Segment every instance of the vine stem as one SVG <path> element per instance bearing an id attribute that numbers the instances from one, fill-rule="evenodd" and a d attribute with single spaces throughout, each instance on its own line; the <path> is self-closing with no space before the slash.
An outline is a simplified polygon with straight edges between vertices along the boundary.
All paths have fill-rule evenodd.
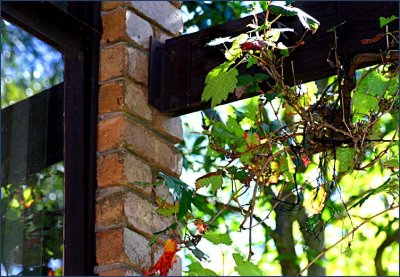
<path id="1" fill-rule="evenodd" d="M 348 233 L 335 243 L 329 247 L 328 248 L 324 248 L 322 252 L 317 256 L 304 268 L 298 273 L 298 276 L 302 276 L 301 274 L 306 270 L 319 259 L 328 251 L 335 247 L 337 245 L 349 236 L 352 235 L 360 228 L 366 223 L 379 216 L 391 210 L 393 210 L 400 207 L 398 206 L 400 205 L 393 206 L 393 205 L 388 208 L 368 218 L 356 227 L 350 232 Z"/>

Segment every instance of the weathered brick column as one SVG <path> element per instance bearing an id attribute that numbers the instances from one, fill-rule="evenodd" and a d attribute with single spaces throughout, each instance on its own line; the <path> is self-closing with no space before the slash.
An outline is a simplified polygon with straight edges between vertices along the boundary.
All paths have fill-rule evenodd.
<path id="1" fill-rule="evenodd" d="M 160 114 L 157 110 L 148 105 L 148 81 L 149 37 L 154 36 L 161 41 L 180 34 L 182 27 L 182 21 L 180 12 L 175 3 L 164 1 L 159 2 L 133 1 L 131 2 L 102 2 L 103 37 L 101 44 L 100 69 L 99 119 L 98 132 L 98 183 L 96 213 L 96 254 L 98 266 L 94 270 L 100 275 L 141 275 L 141 269 L 154 264 L 162 253 L 162 240 L 149 249 L 148 242 L 153 232 L 161 230 L 170 225 L 168 219 L 156 214 L 155 198 L 160 197 L 173 201 L 166 186 L 145 186 L 142 182 L 154 182 L 157 171 L 162 171 L 177 178 L 181 172 L 182 158 L 174 145 L 182 140 L 182 127 L 180 118 L 169 118 Z M 180 263 L 177 263 L 169 275 L 180 275 Z"/>

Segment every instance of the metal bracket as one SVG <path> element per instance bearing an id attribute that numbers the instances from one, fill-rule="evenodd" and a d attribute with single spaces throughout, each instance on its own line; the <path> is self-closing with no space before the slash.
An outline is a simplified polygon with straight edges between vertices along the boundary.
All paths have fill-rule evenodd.
<path id="1" fill-rule="evenodd" d="M 164 52 L 165 45 L 152 36 L 150 39 L 150 47 L 149 70 L 149 77 L 148 81 L 149 87 L 149 104 L 155 107 L 161 111 L 161 112 L 165 111 L 165 106 L 164 83 L 164 64 L 165 60 L 164 56 L 165 50 Z"/>

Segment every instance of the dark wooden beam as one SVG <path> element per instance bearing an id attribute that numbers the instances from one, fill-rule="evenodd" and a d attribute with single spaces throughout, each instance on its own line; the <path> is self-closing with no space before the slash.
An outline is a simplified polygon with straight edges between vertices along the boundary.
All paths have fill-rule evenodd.
<path id="1" fill-rule="evenodd" d="M 3 184 L 23 182 L 29 176 L 38 172 L 55 163 L 63 160 L 63 151 L 64 123 L 63 112 L 64 82 L 55 86 L 16 104 L 10 106 L 2 110 L 1 119 L 1 139 L 2 143 L 1 164 L 1 175 Z"/>
<path id="2" fill-rule="evenodd" d="M 246 25 L 252 21 L 253 16 L 241 19 L 194 33 L 167 40 L 164 45 L 152 39 L 151 50 L 149 82 L 150 86 L 150 95 L 149 102 L 161 111 L 171 115 L 180 115 L 210 107 L 210 103 L 201 103 L 201 96 L 204 86 L 205 77 L 210 70 L 224 61 L 223 50 L 213 47 L 205 47 L 206 43 L 217 37 L 235 36 L 248 30 Z M 399 3 L 387 1 L 383 2 L 297 2 L 293 4 L 321 22 L 319 30 L 313 35 L 308 33 L 305 39 L 305 45 L 295 50 L 285 65 L 285 81 L 290 84 L 294 83 L 291 65 L 293 60 L 296 84 L 322 79 L 336 74 L 336 70 L 331 67 L 327 61 L 328 53 L 334 42 L 334 34 L 326 31 L 345 21 L 344 25 L 337 29 L 338 41 L 338 50 L 342 63 L 349 62 L 354 55 L 362 53 L 378 53 L 386 48 L 386 40 L 382 40 L 376 43 L 365 45 L 360 44 L 362 39 L 370 38 L 385 31 L 379 28 L 379 17 L 384 16 L 398 15 Z M 299 40 L 304 33 L 304 29 L 297 17 L 283 17 L 281 23 L 295 30 L 296 34 L 289 34 L 285 41 L 287 45 L 292 45 Z M 389 25 L 392 31 L 397 29 L 397 22 Z M 243 65 L 238 70 L 242 73 L 248 72 Z M 232 94 L 226 103 L 237 100 Z M 266 16 L 262 13 L 257 16 L 261 19 Z M 249 72 L 259 72 L 259 69 L 253 69 Z"/>

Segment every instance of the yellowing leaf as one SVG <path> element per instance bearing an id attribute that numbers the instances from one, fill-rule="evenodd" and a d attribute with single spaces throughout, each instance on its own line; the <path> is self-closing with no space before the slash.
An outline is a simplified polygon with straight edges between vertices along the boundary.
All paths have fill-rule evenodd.
<path id="1" fill-rule="evenodd" d="M 31 194 L 32 191 L 30 187 L 29 187 L 23 190 L 23 197 L 26 202 L 29 198 L 30 198 Z"/>
<path id="2" fill-rule="evenodd" d="M 311 214 L 320 214 L 324 207 L 324 201 L 326 196 L 326 192 L 324 188 L 325 187 L 320 187 L 319 190 L 314 191 L 313 195 L 305 199 L 303 204 L 306 210 Z M 315 194 L 318 193 L 317 195 Z"/>
<path id="3" fill-rule="evenodd" d="M 249 37 L 247 34 L 242 34 L 238 36 L 237 36 L 233 42 L 231 48 L 225 52 L 225 56 L 228 61 L 234 61 L 234 60 L 242 55 L 242 50 L 240 44 L 246 42 Z"/>
<path id="4" fill-rule="evenodd" d="M 156 212 L 161 215 L 169 217 L 173 215 L 173 214 L 177 214 L 179 211 L 179 204 L 177 201 L 175 204 L 165 203 L 161 206 L 158 208 L 157 208 Z"/>

